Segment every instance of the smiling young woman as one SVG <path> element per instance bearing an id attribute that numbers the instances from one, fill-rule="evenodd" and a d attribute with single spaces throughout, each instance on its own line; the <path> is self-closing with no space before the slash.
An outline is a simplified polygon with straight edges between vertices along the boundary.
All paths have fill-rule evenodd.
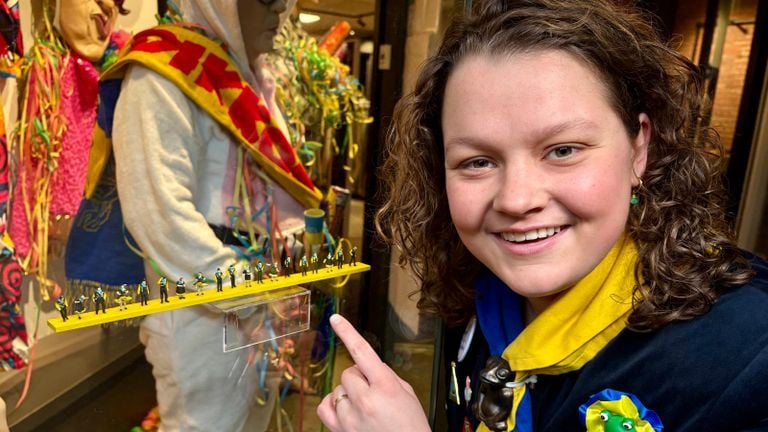
<path id="1" fill-rule="evenodd" d="M 711 431 L 764 430 L 768 425 L 768 406 L 762 403 L 768 382 L 768 263 L 736 248 L 724 217 L 716 133 L 698 127 L 697 117 L 706 103 L 697 67 L 664 43 L 640 11 L 610 0 L 480 0 L 472 15 L 453 21 L 436 55 L 425 63 L 413 92 L 398 102 L 382 172 L 387 197 L 376 218 L 380 233 L 401 252 L 400 264 L 409 267 L 420 281 L 420 309 L 441 316 L 449 326 L 445 343 L 448 421 L 450 431 L 562 431 L 566 430 Z M 356 363 L 342 374 L 341 384 L 323 402 L 317 412 L 332 431 L 428 430 L 423 416 L 391 417 L 392 412 L 414 413 L 413 392 L 375 354 L 342 318 L 331 320 Z"/>

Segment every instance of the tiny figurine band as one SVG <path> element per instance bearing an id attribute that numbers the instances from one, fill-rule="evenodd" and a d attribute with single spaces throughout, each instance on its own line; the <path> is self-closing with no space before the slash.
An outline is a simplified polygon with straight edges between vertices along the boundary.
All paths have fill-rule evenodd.
<path id="1" fill-rule="evenodd" d="M 191 286 L 197 292 L 187 293 L 188 284 L 181 275 L 176 283 L 176 296 L 169 296 L 169 280 L 158 281 L 161 295 L 159 299 L 150 298 L 151 293 L 145 293 L 141 303 L 131 304 L 135 291 L 131 290 L 126 296 L 120 296 L 119 292 L 112 295 L 98 287 L 92 297 L 94 305 L 92 311 L 86 311 L 85 298 L 70 306 L 64 297 L 56 305 L 62 318 L 49 318 L 48 325 L 56 332 L 61 332 L 144 316 L 209 303 L 237 299 L 254 295 L 263 295 L 268 296 L 283 289 L 294 288 L 299 292 L 305 291 L 302 285 L 333 279 L 371 270 L 369 265 L 353 261 L 346 265 L 338 266 L 335 259 L 329 258 L 322 264 L 326 271 L 320 272 L 320 260 L 313 258 L 313 268 L 310 272 L 308 259 L 306 268 L 301 264 L 302 274 L 292 275 L 283 268 L 283 275 L 279 275 L 276 264 L 271 262 L 270 267 L 274 265 L 275 270 L 268 273 L 263 265 L 261 278 L 257 266 L 256 280 L 252 280 L 251 267 L 245 266 L 248 278 L 241 281 L 236 280 L 234 265 L 231 275 L 232 287 L 226 291 L 222 288 L 203 290 L 202 285 L 208 283 L 202 274 L 193 275 L 195 281 Z M 73 312 L 77 314 L 78 319 L 73 320 L 68 316 Z M 116 300 L 119 304 L 112 307 L 110 303 Z M 126 300 L 123 304 L 119 303 L 121 297 Z M 288 295 L 280 291 L 280 295 Z"/>
<path id="2" fill-rule="evenodd" d="M 344 393 L 341 394 L 337 396 L 336 396 L 332 403 L 334 410 L 337 408 L 337 404 L 341 401 L 347 399 L 348 399 L 348 394 Z"/>

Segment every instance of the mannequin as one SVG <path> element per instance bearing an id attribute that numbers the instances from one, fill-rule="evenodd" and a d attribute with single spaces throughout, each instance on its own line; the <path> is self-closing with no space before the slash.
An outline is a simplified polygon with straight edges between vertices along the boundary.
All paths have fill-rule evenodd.
<path id="1" fill-rule="evenodd" d="M 293 229 L 303 229 L 303 209 L 319 205 L 320 195 L 285 140 L 285 127 L 274 100 L 274 80 L 261 67 L 263 56 L 280 23 L 279 15 L 288 9 L 285 0 L 275 0 L 268 5 L 258 0 L 241 0 L 236 8 L 233 0 L 181 0 L 179 4 L 182 19 L 194 25 L 165 25 L 136 34 L 101 84 L 116 90 L 112 123 L 102 126 L 112 144 L 105 144 L 104 159 L 97 157 L 98 145 L 91 151 L 91 173 L 98 173 L 90 204 L 94 210 L 108 203 L 114 217 L 87 233 L 75 221 L 73 236 L 82 235 L 80 245 L 75 247 L 72 234 L 67 255 L 81 261 L 67 266 L 67 276 L 82 281 L 99 281 L 109 285 L 122 283 L 108 278 L 128 277 L 124 266 L 109 257 L 119 254 L 107 247 L 125 244 L 123 225 L 137 247 L 141 278 L 145 277 L 157 293 L 156 282 L 161 276 L 174 280 L 198 274 L 213 275 L 216 269 L 235 264 L 237 275 L 259 249 L 262 238 L 251 241 L 252 249 L 228 242 L 222 232 L 270 233 L 271 239 L 279 239 Z M 263 401 L 256 398 L 258 371 L 247 350 L 223 353 L 220 341 L 222 316 L 201 306 L 152 315 L 142 322 L 140 336 L 155 377 L 162 431 L 265 430 L 278 392 L 274 382 Z M 180 61 L 172 60 L 183 42 L 184 53 L 206 52 Z M 270 208 L 272 217 L 249 217 L 261 208 Z M 115 241 L 96 244 L 99 234 L 118 236 Z M 160 51 L 151 49 L 158 40 L 171 49 Z M 244 28 L 258 44 L 245 43 Z M 118 198 L 100 191 L 116 188 Z M 226 75 L 207 69 L 225 66 Z M 221 77 L 228 78 L 227 87 L 219 87 Z M 88 252 L 97 252 L 92 262 L 87 260 Z M 114 218 L 123 220 L 110 226 Z M 100 169 L 97 160 L 106 161 Z M 171 296 L 169 302 L 182 301 Z M 214 114 L 210 109 L 221 106 Z M 224 88 L 240 91 L 218 91 Z"/>

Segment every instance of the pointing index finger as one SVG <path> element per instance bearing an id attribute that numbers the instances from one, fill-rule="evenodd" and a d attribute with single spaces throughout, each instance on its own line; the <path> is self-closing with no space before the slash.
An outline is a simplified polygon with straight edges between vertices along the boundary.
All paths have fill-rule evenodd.
<path id="1" fill-rule="evenodd" d="M 382 379 L 389 379 L 389 373 L 390 369 L 382 362 L 374 350 L 368 343 L 354 328 L 345 318 L 338 314 L 335 314 L 330 317 L 330 322 L 336 334 L 346 346 L 350 355 L 357 366 L 371 384 Z"/>

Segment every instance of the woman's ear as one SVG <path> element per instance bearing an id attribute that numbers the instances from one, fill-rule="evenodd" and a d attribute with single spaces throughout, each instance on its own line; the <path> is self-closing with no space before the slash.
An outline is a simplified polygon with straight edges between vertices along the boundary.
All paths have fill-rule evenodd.
<path id="1" fill-rule="evenodd" d="M 637 178 L 633 180 L 633 186 L 638 186 L 646 168 L 647 161 L 648 149 L 652 134 L 652 126 L 651 121 L 647 114 L 641 113 L 638 118 L 639 124 L 638 132 L 632 143 L 633 150 L 632 163 L 632 169 Z"/>

